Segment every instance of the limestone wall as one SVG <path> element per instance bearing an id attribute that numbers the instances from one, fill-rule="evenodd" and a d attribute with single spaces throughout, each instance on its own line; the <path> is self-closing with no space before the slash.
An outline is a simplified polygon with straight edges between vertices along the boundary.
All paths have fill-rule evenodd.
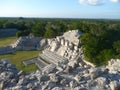
<path id="1" fill-rule="evenodd" d="M 0 47 L 0 54 L 7 54 L 15 52 L 15 48 L 14 50 L 11 46 L 6 46 L 4 47 Z"/>

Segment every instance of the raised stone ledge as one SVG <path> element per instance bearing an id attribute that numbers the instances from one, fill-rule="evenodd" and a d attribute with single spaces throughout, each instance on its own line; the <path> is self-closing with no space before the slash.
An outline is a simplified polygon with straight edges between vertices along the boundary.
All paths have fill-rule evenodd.
<path id="1" fill-rule="evenodd" d="M 10 46 L 6 46 L 4 47 L 0 47 L 0 54 L 5 54 L 14 53 L 16 50 Z"/>

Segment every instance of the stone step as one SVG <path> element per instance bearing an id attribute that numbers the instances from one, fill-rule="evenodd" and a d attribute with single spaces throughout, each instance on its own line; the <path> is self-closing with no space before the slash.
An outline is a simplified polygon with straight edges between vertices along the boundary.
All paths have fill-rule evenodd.
<path id="1" fill-rule="evenodd" d="M 56 56 L 58 55 L 55 55 L 50 52 L 49 53 L 45 53 L 45 55 L 48 55 L 46 56 L 50 58 L 54 60 L 53 61 L 57 62 L 62 60 L 64 60 L 58 57 Z"/>
<path id="2" fill-rule="evenodd" d="M 43 60 L 36 60 L 35 64 L 36 64 L 39 69 L 40 69 L 46 66 L 46 65 L 48 65 L 43 62 L 41 61 Z"/>
<path id="3" fill-rule="evenodd" d="M 42 57 L 42 59 L 43 57 L 45 61 L 46 60 L 51 63 L 56 64 L 57 64 L 58 61 L 52 57 L 48 56 L 47 54 L 43 54 Z"/>
<path id="4" fill-rule="evenodd" d="M 44 65 L 48 65 L 50 63 L 48 63 L 43 60 L 39 58 L 38 58 L 37 62 L 38 61 L 44 64 Z"/>
<path id="5" fill-rule="evenodd" d="M 67 59 L 53 52 L 47 50 L 46 49 L 44 53 L 48 54 L 49 56 L 53 57 L 59 61 L 63 60 L 67 60 Z"/>
<path id="6" fill-rule="evenodd" d="M 49 62 L 52 63 L 56 64 L 60 61 L 62 61 L 67 60 L 67 59 L 55 53 L 48 50 L 44 50 L 43 54 L 40 54 L 39 57 L 40 58 Z"/>
<path id="7" fill-rule="evenodd" d="M 58 61 L 62 60 L 64 60 L 56 55 L 54 55 L 48 52 L 49 53 L 45 53 L 49 56 L 52 57 Z"/>
<path id="8" fill-rule="evenodd" d="M 46 56 L 54 60 L 54 61 L 58 61 L 57 62 L 61 60 L 61 58 L 57 58 L 56 56 L 49 53 L 45 53 L 43 54 L 48 55 Z"/>
<path id="9" fill-rule="evenodd" d="M 56 63 L 54 64 L 58 63 L 52 58 L 45 54 L 41 54 L 40 57 L 45 60 L 51 63 Z"/>

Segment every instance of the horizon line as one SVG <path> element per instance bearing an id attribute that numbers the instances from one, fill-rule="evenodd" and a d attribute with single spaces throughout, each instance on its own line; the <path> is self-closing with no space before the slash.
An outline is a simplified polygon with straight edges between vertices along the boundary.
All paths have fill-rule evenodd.
<path id="1" fill-rule="evenodd" d="M 81 17 L 82 18 L 75 17 L 77 18 L 73 17 L 75 18 L 71 17 L 35 17 L 23 16 L 9 16 L 11 17 L 5 16 L 0 16 L 0 18 L 34 18 L 47 19 L 110 19 L 114 20 L 112 19 L 119 20 L 120 20 L 120 18 L 89 18 L 85 17 L 87 18 L 83 18 Z"/>

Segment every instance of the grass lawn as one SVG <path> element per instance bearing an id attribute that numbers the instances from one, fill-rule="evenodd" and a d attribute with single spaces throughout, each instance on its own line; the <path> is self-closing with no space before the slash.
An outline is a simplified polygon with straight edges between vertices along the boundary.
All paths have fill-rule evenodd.
<path id="1" fill-rule="evenodd" d="M 8 45 L 16 41 L 17 39 L 17 37 L 13 36 L 15 37 L 8 37 L 0 38 L 0 47 L 3 46 Z"/>
<path id="2" fill-rule="evenodd" d="M 17 51 L 16 53 L 12 54 L 0 55 L 0 59 L 7 58 L 9 58 L 11 63 L 15 64 L 18 70 L 22 70 L 26 72 L 28 72 L 35 71 L 37 68 L 37 66 L 33 64 L 32 65 L 28 65 L 26 68 L 22 62 L 23 61 L 27 59 L 28 59 L 32 58 L 37 57 L 40 52 L 41 51 Z"/>

